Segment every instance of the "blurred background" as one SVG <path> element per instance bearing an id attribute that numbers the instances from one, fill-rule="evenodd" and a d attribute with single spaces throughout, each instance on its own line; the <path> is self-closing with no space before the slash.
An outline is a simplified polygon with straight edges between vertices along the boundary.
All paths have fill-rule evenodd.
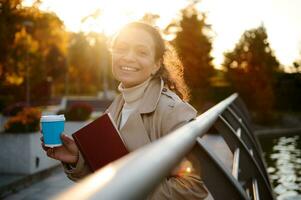
<path id="1" fill-rule="evenodd" d="M 72 99 L 80 107 L 88 113 L 98 106 L 90 99 L 95 99 L 104 104 L 102 108 L 109 104 L 114 96 L 118 84 L 113 78 L 111 73 L 109 44 L 116 31 L 123 25 L 134 20 L 144 21 L 158 27 L 167 42 L 175 48 L 184 66 L 184 78 L 191 91 L 191 104 L 201 113 L 234 92 L 238 92 L 252 114 L 255 130 L 276 130 L 282 133 L 272 137 L 264 137 L 261 141 L 268 164 L 268 168 L 275 190 L 279 196 L 293 196 L 301 192 L 301 131 L 295 131 L 287 137 L 285 130 L 300 130 L 301 124 L 301 20 L 301 1 L 297 0 L 188 0 L 154 0 L 150 1 L 136 0 L 121 1 L 115 0 L 63 0 L 59 1 L 49 0 L 0 0 L 0 112 L 2 117 L 14 117 L 22 108 L 33 107 L 43 110 L 52 105 L 62 104 L 63 100 Z M 67 114 L 66 103 L 55 112 Z M 78 100 L 84 98 L 89 99 L 91 108 Z M 9 126 L 1 129 L 7 132 L 14 132 Z M 69 119 L 75 118 L 73 113 L 69 114 Z"/>
<path id="2" fill-rule="evenodd" d="M 125 23 L 135 20 L 141 20 L 159 27 L 167 42 L 174 46 L 184 65 L 184 77 L 191 90 L 191 103 L 200 111 L 217 102 L 234 92 L 238 92 L 259 122 L 266 123 L 280 118 L 280 114 L 287 113 L 298 114 L 301 109 L 300 75 L 301 69 L 301 28 L 300 15 L 297 9 L 301 4 L 298 0 L 288 2 L 279 0 L 275 1 L 244 1 L 232 0 L 226 1 L 216 0 L 190 1 L 184 0 L 175 2 L 167 1 L 120 1 L 76 1 L 66 0 L 58 2 L 49 0 L 38 1 L 28 0 L 3 0 L 0 5 L 0 35 L 1 39 L 0 70 L 0 112 L 13 103 L 22 103 L 30 105 L 44 105 L 55 104 L 64 96 L 80 95 L 91 96 L 103 95 L 103 91 L 116 90 L 116 83 L 112 78 L 110 66 L 110 53 L 108 47 L 110 40 L 115 32 Z"/>

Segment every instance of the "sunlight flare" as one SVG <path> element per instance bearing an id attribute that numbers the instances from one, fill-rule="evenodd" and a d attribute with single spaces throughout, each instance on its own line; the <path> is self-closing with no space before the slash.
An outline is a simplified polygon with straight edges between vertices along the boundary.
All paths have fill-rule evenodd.
<path id="1" fill-rule="evenodd" d="M 212 54 L 215 66 L 219 67 L 223 61 L 223 53 L 234 48 L 244 31 L 260 26 L 262 24 L 266 27 L 269 35 L 269 41 L 279 59 L 282 64 L 289 65 L 300 56 L 301 32 L 301 27 L 299 21 L 301 15 L 297 8 L 301 6 L 301 1 L 297 0 L 291 0 L 290 3 L 284 0 L 275 1 L 269 0 L 257 0 L 251 1 L 231 0 L 227 1 L 219 0 L 202 0 L 197 9 L 207 13 L 208 23 L 211 24 L 214 33 L 212 43 L 213 47 Z M 176 1 L 172 0 L 154 0 L 150 1 L 136 0 L 127 0 L 129 1 L 115 0 L 108 1 L 102 0 L 89 0 L 89 2 L 81 0 L 65 0 L 59 1 L 43 0 L 39 8 L 43 10 L 54 12 L 63 20 L 67 30 L 75 32 L 93 32 L 104 33 L 110 36 L 128 22 L 141 19 L 144 14 L 149 13 L 160 15 L 156 25 L 161 28 L 165 27 L 174 20 L 179 18 L 179 12 L 190 2 L 183 0 Z M 22 4 L 25 6 L 29 6 L 33 4 L 34 0 L 24 0 Z"/>

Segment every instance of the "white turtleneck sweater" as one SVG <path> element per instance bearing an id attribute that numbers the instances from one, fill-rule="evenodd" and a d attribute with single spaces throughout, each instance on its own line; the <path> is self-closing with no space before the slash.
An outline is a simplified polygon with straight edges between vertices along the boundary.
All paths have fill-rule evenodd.
<path id="1" fill-rule="evenodd" d="M 119 127 L 120 130 L 124 125 L 132 112 L 136 110 L 140 104 L 142 97 L 144 94 L 145 90 L 147 87 L 151 78 L 148 78 L 147 80 L 140 84 L 136 86 L 129 88 L 124 88 L 122 85 L 122 83 L 119 84 L 118 89 L 122 94 L 123 98 L 125 102 L 122 109 L 121 114 L 121 119 Z"/>

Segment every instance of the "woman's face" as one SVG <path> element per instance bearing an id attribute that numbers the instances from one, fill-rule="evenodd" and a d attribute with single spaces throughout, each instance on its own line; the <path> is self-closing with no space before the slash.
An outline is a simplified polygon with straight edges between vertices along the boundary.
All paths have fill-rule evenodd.
<path id="1" fill-rule="evenodd" d="M 146 80 L 159 69 L 159 63 L 156 63 L 155 58 L 155 45 L 154 41 L 152 37 L 149 33 L 142 29 L 136 28 L 128 28 L 119 34 L 112 49 L 112 71 L 115 78 L 122 83 L 123 87 L 127 88 L 135 86 L 140 84 Z"/>

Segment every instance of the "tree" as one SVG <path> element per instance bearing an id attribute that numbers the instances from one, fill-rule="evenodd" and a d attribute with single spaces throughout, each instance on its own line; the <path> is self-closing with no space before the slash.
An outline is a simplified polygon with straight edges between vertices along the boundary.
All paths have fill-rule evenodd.
<path id="1" fill-rule="evenodd" d="M 111 69 L 111 55 L 108 46 L 108 38 L 103 34 L 93 33 L 91 33 L 87 35 L 87 39 L 91 41 L 95 41 L 90 44 L 91 48 L 91 59 L 94 70 L 95 82 L 97 87 L 95 87 L 95 93 L 101 91 L 103 91 L 106 95 L 107 90 L 114 88 L 115 89 L 116 88 L 116 84 L 114 83 L 117 83 L 113 76 Z"/>
<path id="2" fill-rule="evenodd" d="M 8 68 L 7 65 L 8 60 L 11 49 L 14 42 L 14 39 L 15 35 L 20 29 L 18 26 L 19 21 L 20 23 L 21 18 L 19 10 L 16 8 L 21 5 L 21 0 L 5 0 L 0 2 L 0 52 L 1 50 L 0 57 L 0 87 L 3 86 L 6 72 Z"/>
<path id="3" fill-rule="evenodd" d="M 230 81 L 234 89 L 237 91 L 247 104 L 249 108 L 256 112 L 258 115 L 259 113 L 263 120 L 271 111 L 274 104 L 273 81 L 274 73 L 279 70 L 279 63 L 273 53 L 268 41 L 268 36 L 263 25 L 260 27 L 246 31 L 243 35 L 233 51 L 225 53 L 225 60 L 223 65 L 227 71 L 226 75 L 228 80 Z"/>
<path id="4" fill-rule="evenodd" d="M 50 86 L 53 91 L 53 95 L 59 95 L 63 94 L 64 90 L 65 77 L 66 73 L 66 56 L 68 41 L 68 34 L 65 30 L 63 22 L 53 13 L 49 13 L 40 11 L 36 6 L 32 6 L 34 7 L 27 8 L 23 15 L 25 16 L 26 20 L 31 21 L 34 25 L 30 28 L 28 28 L 29 33 L 31 34 L 33 38 L 38 42 L 39 46 L 38 50 L 41 55 L 41 59 L 39 59 L 39 62 L 34 65 L 34 69 L 33 73 L 36 81 L 33 81 L 33 88 L 37 88 L 37 91 L 34 93 L 40 93 L 39 84 L 44 91 L 43 85 L 50 92 Z M 49 97 L 50 93 L 44 96 Z M 38 95 L 35 99 L 39 99 Z"/>
<path id="5" fill-rule="evenodd" d="M 293 66 L 291 67 L 293 72 L 300 73 L 301 73 L 301 52 L 300 50 L 300 55 L 298 59 L 297 59 L 293 62 Z"/>
<path id="6" fill-rule="evenodd" d="M 34 88 L 39 88 L 39 85 L 43 85 L 48 77 L 52 77 L 54 84 L 58 80 L 56 76 L 52 76 L 48 71 L 55 71 L 48 68 L 47 62 L 51 60 L 51 64 L 50 68 L 56 68 L 56 74 L 63 74 L 65 67 L 57 67 L 62 65 L 62 60 L 65 56 L 67 41 L 67 34 L 64 29 L 62 21 L 54 14 L 40 11 L 37 7 L 39 0 L 31 7 L 21 7 L 21 0 L 9 0 L 0 2 L 0 37 L 1 41 L 0 46 L 1 51 L 0 58 L 0 99 L 1 109 L 5 105 L 4 101 L 11 103 L 25 100 L 24 89 L 26 84 L 25 80 L 30 79 L 30 88 L 33 88 L 31 94 L 36 96 L 31 100 L 38 101 L 42 98 L 46 101 L 48 96 L 43 89 L 35 92 Z M 51 55 L 56 51 L 56 57 Z M 42 91 L 44 95 L 39 95 Z M 2 99 L 7 99 L 8 97 L 9 101 Z"/>
<path id="7" fill-rule="evenodd" d="M 191 102 L 196 108 L 200 109 L 208 97 L 210 88 L 209 81 L 214 72 L 214 68 L 212 62 L 212 58 L 210 54 L 212 47 L 211 41 L 208 34 L 211 30 L 211 26 L 206 23 L 206 15 L 198 12 L 195 7 L 195 2 L 190 5 L 182 10 L 182 19 L 178 23 L 176 22 L 170 25 L 169 25 L 167 29 L 173 30 L 177 29 L 176 36 L 171 42 L 175 47 L 178 54 L 184 66 L 184 79 L 191 91 Z"/>
<path id="8" fill-rule="evenodd" d="M 108 49 L 106 45 L 106 37 L 101 34 L 91 33 L 87 35 L 80 33 L 75 33 L 70 37 L 69 56 L 69 83 L 70 93 L 75 94 L 95 94 L 99 91 L 101 87 L 101 83 L 103 79 L 103 74 L 104 72 L 107 77 L 108 75 L 107 71 L 103 68 L 109 68 L 109 54 Z"/>
<path id="9" fill-rule="evenodd" d="M 297 62 L 295 61 L 293 64 L 294 71 L 296 72 L 300 72 L 301 70 L 299 69 L 301 65 Z"/>

